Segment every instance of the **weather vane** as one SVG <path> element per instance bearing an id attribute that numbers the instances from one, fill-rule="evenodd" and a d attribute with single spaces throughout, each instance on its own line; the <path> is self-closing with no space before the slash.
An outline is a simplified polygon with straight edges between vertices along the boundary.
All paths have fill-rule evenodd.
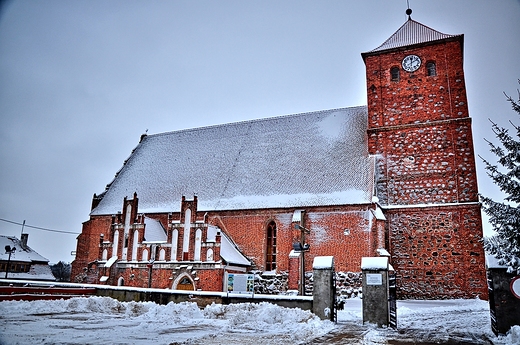
<path id="1" fill-rule="evenodd" d="M 410 8 L 409 4 L 409 0 L 407 0 L 407 7 L 406 14 L 408 15 L 408 19 L 411 19 L 411 15 L 412 11 Z"/>

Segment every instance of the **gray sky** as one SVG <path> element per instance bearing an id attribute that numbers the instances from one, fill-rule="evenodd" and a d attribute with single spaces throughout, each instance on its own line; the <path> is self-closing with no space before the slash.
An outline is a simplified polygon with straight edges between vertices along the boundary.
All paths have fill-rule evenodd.
<path id="1" fill-rule="evenodd" d="M 365 68 L 360 53 L 379 46 L 406 21 L 406 0 L 336 0 L 283 0 L 245 1 L 241 0 L 171 1 L 19 1 L 4 3 L 0 19 L 0 218 L 39 227 L 79 233 L 89 214 L 92 195 L 103 191 L 148 128 L 148 134 L 266 117 L 366 104 Z M 488 117 L 505 126 L 510 119 L 519 122 L 504 95 L 504 91 L 516 97 L 520 75 L 520 0 L 410 0 L 412 18 L 443 33 L 465 35 L 465 75 L 476 153 L 494 160 L 483 138 L 494 139 Z M 76 247 L 76 236 L 24 228 L 29 235 L 29 245 L 52 262 L 73 260 L 70 254 Z M 480 192 L 498 199 L 502 196 L 485 175 L 481 161 L 477 158 Z M 0 221 L 0 234 L 20 236 L 21 226 Z"/>

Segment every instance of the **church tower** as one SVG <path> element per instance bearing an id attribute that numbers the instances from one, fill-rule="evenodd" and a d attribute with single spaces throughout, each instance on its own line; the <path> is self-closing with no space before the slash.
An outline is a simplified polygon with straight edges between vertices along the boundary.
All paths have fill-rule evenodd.
<path id="1" fill-rule="evenodd" d="M 396 274 L 399 298 L 466 298 L 478 296 L 487 298 L 484 254 L 481 239 L 483 235 L 471 127 L 465 86 L 463 64 L 463 35 L 444 34 L 411 19 L 411 10 L 407 10 L 408 20 L 387 40 L 377 48 L 361 54 L 366 66 L 369 153 L 376 157 L 376 195 L 387 219 L 386 240 Z"/>

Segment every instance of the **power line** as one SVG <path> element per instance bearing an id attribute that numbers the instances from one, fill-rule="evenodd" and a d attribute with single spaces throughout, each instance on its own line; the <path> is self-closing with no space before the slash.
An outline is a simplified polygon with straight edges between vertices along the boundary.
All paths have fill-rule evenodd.
<path id="1" fill-rule="evenodd" d="M 24 227 L 36 229 L 51 232 L 61 233 L 70 234 L 79 235 L 79 233 L 66 231 L 51 229 L 41 227 L 33 226 L 22 223 L 20 223 L 12 221 L 6 219 L 0 218 L 0 222 L 1 221 L 17 225 L 21 226 L 23 225 Z"/>

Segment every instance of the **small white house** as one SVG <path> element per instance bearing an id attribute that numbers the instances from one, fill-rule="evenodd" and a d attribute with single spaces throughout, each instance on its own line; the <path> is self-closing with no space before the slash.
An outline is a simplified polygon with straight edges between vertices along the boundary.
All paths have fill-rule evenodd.
<path id="1" fill-rule="evenodd" d="M 49 265 L 49 260 L 37 253 L 27 245 L 28 234 L 22 234 L 21 240 L 13 236 L 6 236 L 0 235 L 0 278 L 17 279 L 46 280 L 55 280 Z"/>

